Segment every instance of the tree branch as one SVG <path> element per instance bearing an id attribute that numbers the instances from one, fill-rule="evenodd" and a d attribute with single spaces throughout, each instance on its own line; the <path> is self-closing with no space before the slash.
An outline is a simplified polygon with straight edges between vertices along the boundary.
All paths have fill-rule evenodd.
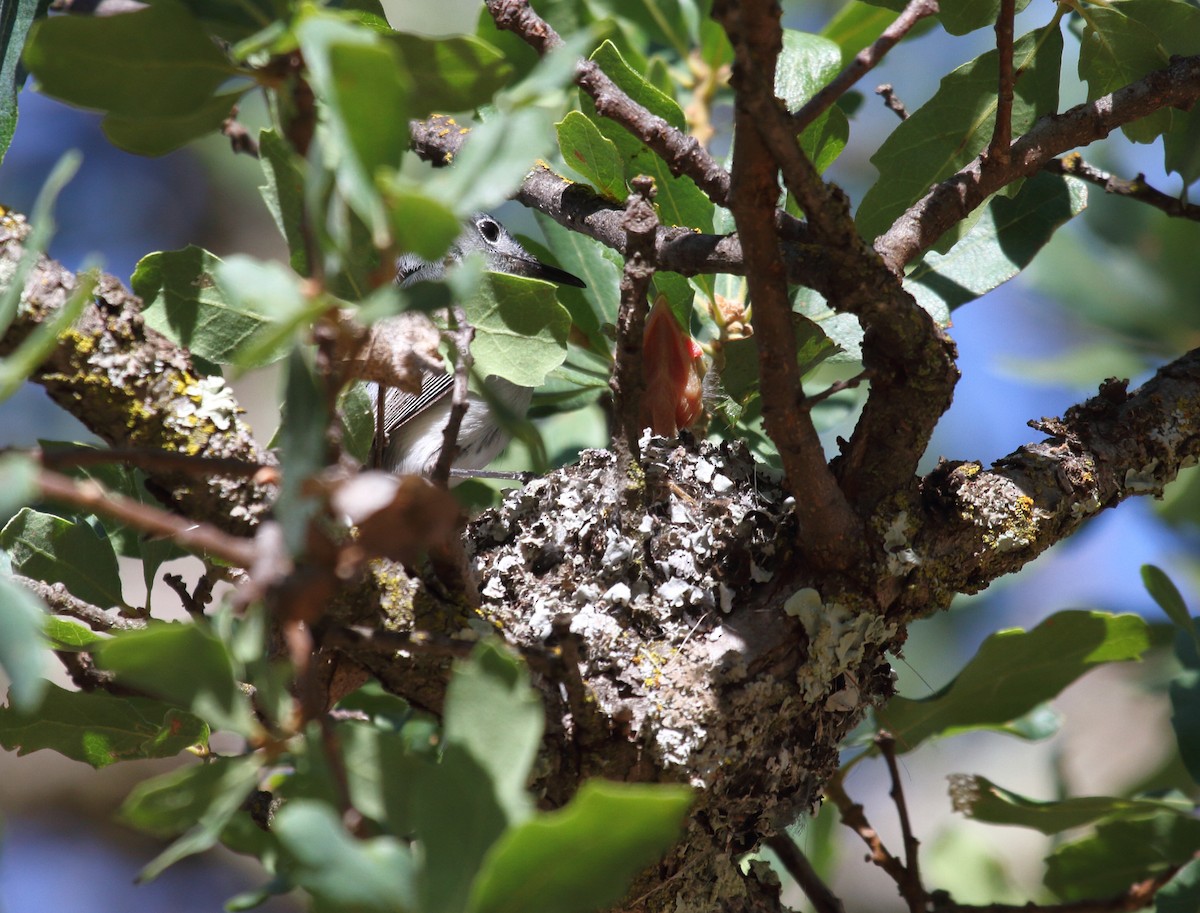
<path id="1" fill-rule="evenodd" d="M 807 858 L 799 849 L 793 840 L 785 834 L 779 834 L 766 840 L 765 845 L 773 851 L 788 872 L 808 897 L 817 913 L 844 913 L 844 907 L 841 901 L 820 877 Z"/>
<path id="2" fill-rule="evenodd" d="M 919 862 L 919 843 L 912 830 L 895 751 L 895 740 L 890 732 L 881 731 L 876 735 L 875 742 L 885 760 L 891 783 L 890 795 L 896 808 L 899 819 L 905 855 L 905 881 L 899 886 L 912 913 L 923 913 L 926 894 L 921 882 Z"/>
<path id="3" fill-rule="evenodd" d="M 1077 151 L 1047 162 L 1043 170 L 1058 174 L 1074 176 L 1104 189 L 1106 193 L 1127 197 L 1144 203 L 1158 209 L 1169 216 L 1200 222 L 1200 205 L 1192 204 L 1163 192 L 1147 184 L 1141 172 L 1132 180 L 1121 178 L 1087 163 Z"/>
<path id="4" fill-rule="evenodd" d="M 938 13 L 938 0 L 911 0 L 896 20 L 884 30 L 876 41 L 856 55 L 854 59 L 829 83 L 792 115 L 793 129 L 797 133 L 803 130 L 847 92 L 862 77 L 881 62 L 883 58 L 922 18 Z"/>
<path id="5" fill-rule="evenodd" d="M 542 163 L 532 170 L 513 199 L 546 215 L 564 227 L 583 234 L 625 255 L 624 208 L 582 184 L 560 177 Z M 655 239 L 655 258 L 658 268 L 686 275 L 724 273 L 743 276 L 746 272 L 740 238 L 736 235 L 701 234 L 681 226 L 659 226 Z M 781 235 L 789 282 L 822 290 L 829 288 L 837 267 L 823 248 L 812 241 L 807 224 L 777 209 L 774 222 Z M 459 152 L 469 135 L 443 115 L 409 123 L 416 153 L 434 164 Z"/>
<path id="6" fill-rule="evenodd" d="M 50 583 L 19 575 L 13 575 L 11 579 L 35 594 L 45 603 L 51 614 L 67 616 L 82 621 L 95 630 L 106 632 L 116 630 L 127 630 L 145 627 L 145 622 L 139 619 L 124 618 L 117 609 L 103 609 L 86 602 L 72 595 L 62 583 Z"/>
<path id="7" fill-rule="evenodd" d="M 217 474 L 233 477 L 250 478 L 264 484 L 275 484 L 278 480 L 278 466 L 247 463 L 237 459 L 193 456 L 185 453 L 135 448 L 113 449 L 79 446 L 35 451 L 34 455 L 46 468 L 58 471 L 79 467 L 120 463 L 153 473 L 179 472 L 205 477 Z"/>
<path id="8" fill-rule="evenodd" d="M 1078 146 L 1087 145 L 1123 125 L 1167 107 L 1188 108 L 1200 98 L 1200 56 L 1176 57 L 1168 67 L 1151 73 L 1137 81 L 1099 99 L 1076 106 L 1063 113 L 1043 117 L 1010 147 L 1009 161 L 1003 165 L 982 155 L 933 189 L 898 218 L 888 231 L 875 240 L 875 248 L 889 268 L 897 274 L 935 243 L 952 226 L 958 223 L 996 191 L 1020 178 L 1032 175 L 1052 158 Z"/>
<path id="9" fill-rule="evenodd" d="M 654 243 L 658 221 L 651 200 L 654 189 L 653 181 L 644 175 L 633 179 L 633 190 L 626 202 L 626 230 L 628 237 L 626 259 L 620 285 L 620 303 L 617 326 L 617 356 L 614 362 L 610 384 L 614 399 L 614 413 L 617 431 L 615 443 L 623 459 L 637 458 L 641 426 L 642 406 L 646 391 L 646 374 L 642 362 L 642 342 L 647 310 L 647 296 L 654 273 Z"/>
<path id="10" fill-rule="evenodd" d="M 216 557 L 242 568 L 251 566 L 257 553 L 252 540 L 230 535 L 212 525 L 196 521 L 108 491 L 93 481 L 80 482 L 66 476 L 44 469 L 38 472 L 37 485 L 44 497 L 114 519 L 138 531 L 171 539 L 182 547 Z"/>
<path id="11" fill-rule="evenodd" d="M 810 414 L 798 406 L 804 397 L 798 365 L 791 305 L 787 292 L 786 274 L 774 223 L 778 188 L 776 163 L 758 128 L 758 117 L 747 99 L 760 91 L 751 84 L 773 77 L 775 60 L 780 44 L 777 16 L 771 16 L 770 3 L 733 3 L 723 0 L 714 5 L 714 13 L 724 26 L 736 51 L 733 80 L 737 93 L 734 146 L 735 171 L 733 177 L 731 207 L 746 256 L 748 292 L 753 305 L 765 429 L 779 450 L 788 487 L 794 496 L 799 524 L 799 542 L 807 557 L 824 567 L 848 568 L 862 547 L 861 527 L 830 471 Z M 768 46 L 749 44 L 751 34 L 761 41 L 765 21 L 775 20 L 774 41 L 767 37 Z M 750 60 L 765 53 L 767 59 Z"/>
<path id="12" fill-rule="evenodd" d="M 923 518 L 911 539 L 910 573 L 896 581 L 905 590 L 890 612 L 898 618 L 923 617 L 950 592 L 974 593 L 999 577 L 1014 572 L 1055 543 L 1072 534 L 1089 517 L 1132 496 L 1159 494 L 1183 467 L 1200 458 L 1200 350 L 1193 350 L 1160 370 L 1138 390 L 1128 394 L 1125 381 L 1107 380 L 1095 397 L 1069 409 L 1061 419 L 1044 419 L 1030 424 L 1051 437 L 1039 443 L 1025 445 L 985 470 L 978 462 L 944 462 L 922 481 Z"/>
<path id="13" fill-rule="evenodd" d="M 31 378 L 45 387 L 50 396 L 114 448 L 170 451 L 267 467 L 276 465 L 271 454 L 258 448 L 227 385 L 219 378 L 204 378 L 196 373 L 186 352 L 144 324 L 140 312 L 141 301 L 126 291 L 115 277 L 103 275 L 95 299 Z M 198 480 L 196 473 L 163 467 L 148 469 L 157 496 L 189 516 L 237 534 L 249 534 L 269 509 L 272 486 L 214 473 Z M 74 274 L 52 260 L 41 257 L 29 275 L 16 319 L 0 339 L 0 355 L 10 354 L 31 332 L 62 306 L 77 284 Z M 20 260 L 30 228 L 22 216 L 8 211 L 0 221 L 0 264 L 11 266 Z"/>

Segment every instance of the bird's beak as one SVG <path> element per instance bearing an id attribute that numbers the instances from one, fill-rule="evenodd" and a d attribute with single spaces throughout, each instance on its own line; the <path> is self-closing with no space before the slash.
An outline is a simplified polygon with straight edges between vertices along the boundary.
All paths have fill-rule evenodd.
<path id="1" fill-rule="evenodd" d="M 527 257 L 521 257 L 505 255 L 505 271 L 520 276 L 538 279 L 577 288 L 585 288 L 586 284 L 581 279 L 566 271 L 544 263 L 531 256 Z"/>

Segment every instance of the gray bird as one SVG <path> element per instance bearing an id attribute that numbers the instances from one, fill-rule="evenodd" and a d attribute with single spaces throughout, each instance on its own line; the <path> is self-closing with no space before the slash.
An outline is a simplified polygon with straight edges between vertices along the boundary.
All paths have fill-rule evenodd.
<path id="1" fill-rule="evenodd" d="M 397 474 L 431 474 L 439 456 L 452 401 L 453 374 L 426 374 L 421 392 L 415 395 L 392 388 L 385 388 L 381 442 L 382 468 Z M 397 281 L 402 287 L 443 277 L 448 266 L 476 251 L 482 252 L 488 269 L 583 288 L 585 283 L 572 274 L 537 260 L 493 217 L 485 213 L 474 214 L 444 259 L 430 262 L 410 253 L 397 260 Z M 472 391 L 458 435 L 459 453 L 452 467 L 466 472 L 483 469 L 502 451 L 510 439 L 483 398 Z M 533 390 L 491 375 L 483 380 L 490 393 L 516 416 L 525 416 Z"/>

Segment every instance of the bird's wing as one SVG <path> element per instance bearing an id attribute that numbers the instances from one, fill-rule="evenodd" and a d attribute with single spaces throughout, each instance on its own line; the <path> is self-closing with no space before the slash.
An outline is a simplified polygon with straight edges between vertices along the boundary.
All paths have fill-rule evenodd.
<path id="1" fill-rule="evenodd" d="M 395 388 L 385 388 L 383 426 L 388 436 L 415 416 L 444 397 L 450 394 L 454 379 L 450 373 L 432 374 L 427 373 L 424 377 L 422 391 L 418 394 L 408 393 Z"/>

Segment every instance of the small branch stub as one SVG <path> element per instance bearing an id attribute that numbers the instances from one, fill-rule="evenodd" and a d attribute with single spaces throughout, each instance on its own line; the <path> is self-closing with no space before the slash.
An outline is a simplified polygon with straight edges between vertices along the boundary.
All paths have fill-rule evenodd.
<path id="1" fill-rule="evenodd" d="M 620 309 L 618 317 L 617 354 L 610 383 L 614 398 L 617 432 L 614 445 L 623 456 L 637 457 L 643 400 L 645 393 L 645 373 L 642 362 L 642 339 L 645 322 L 647 294 L 655 271 L 654 244 L 659 223 L 651 201 L 655 191 L 653 180 L 643 175 L 631 180 L 632 191 L 626 203 L 625 229 L 627 236 L 625 266 L 620 285 Z"/>

